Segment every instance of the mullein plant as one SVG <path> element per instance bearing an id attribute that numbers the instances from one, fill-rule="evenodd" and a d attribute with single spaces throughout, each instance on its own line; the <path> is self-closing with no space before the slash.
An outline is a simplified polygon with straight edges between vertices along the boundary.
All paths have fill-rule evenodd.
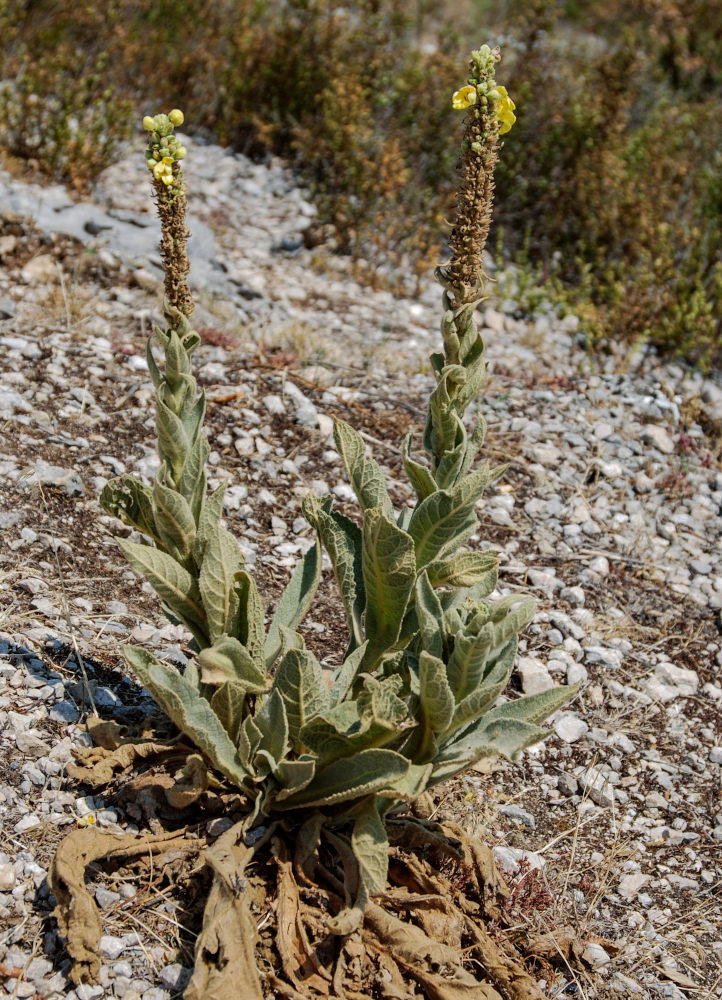
<path id="1" fill-rule="evenodd" d="M 126 647 L 127 662 L 181 733 L 194 744 L 198 795 L 211 785 L 239 791 L 245 803 L 245 816 L 205 852 L 215 878 L 196 948 L 196 969 L 186 997 L 236 996 L 240 982 L 254 1000 L 265 996 L 253 958 L 254 923 L 241 887 L 248 863 L 266 845 L 278 859 L 290 848 L 300 879 L 308 884 L 322 872 L 335 894 L 324 919 L 327 933 L 344 937 L 359 930 L 376 894 L 384 893 L 389 871 L 389 830 L 414 823 L 409 807 L 435 786 L 495 753 L 511 759 L 547 734 L 538 724 L 575 692 L 567 687 L 497 703 L 514 667 L 518 634 L 534 615 L 534 599 L 518 595 L 489 600 L 497 582 L 497 554 L 463 549 L 477 527 L 477 504 L 485 490 L 504 470 L 474 463 L 484 441 L 484 420 L 468 430 L 463 417 L 485 380 L 484 346 L 474 315 L 484 296 L 483 250 L 488 232 L 499 137 L 514 122 L 513 103 L 494 78 L 498 52 L 485 46 L 473 53 L 468 81 L 453 97 L 453 107 L 467 111 L 461 159 L 461 180 L 449 262 L 435 272 L 443 289 L 442 352 L 431 357 L 436 384 L 428 403 L 422 455 L 415 457 L 411 433 L 402 444 L 403 463 L 417 498 L 413 506 L 395 510 L 380 466 L 368 454 L 362 437 L 345 421 L 336 420 L 333 437 L 360 505 L 359 523 L 334 510 L 332 498 L 309 494 L 302 508 L 317 538 L 293 573 L 267 628 L 263 602 L 236 540 L 222 523 L 223 485 L 209 495 L 206 484 L 205 398 L 192 375 L 192 356 L 200 341 L 191 324 L 193 305 L 187 282 L 185 195 L 181 164 L 185 151 L 173 133 L 183 116 L 178 110 L 144 119 L 150 142 L 146 153 L 161 222 L 165 288 L 165 328 L 153 331 L 165 359 L 159 364 L 148 346 L 147 363 L 155 386 L 159 471 L 151 487 L 127 475 L 106 485 L 101 500 L 106 510 L 140 532 L 144 540 L 119 542 L 133 569 L 153 585 L 169 618 L 190 631 L 193 655 L 182 674 L 141 647 Z M 322 547 L 329 555 L 347 617 L 344 659 L 327 684 L 322 667 L 297 630 L 319 583 Z M 55 868 L 53 875 L 61 923 L 72 944 L 72 896 Z M 444 839 L 419 818 L 415 842 Z M 315 995 L 283 964 L 297 995 Z"/>

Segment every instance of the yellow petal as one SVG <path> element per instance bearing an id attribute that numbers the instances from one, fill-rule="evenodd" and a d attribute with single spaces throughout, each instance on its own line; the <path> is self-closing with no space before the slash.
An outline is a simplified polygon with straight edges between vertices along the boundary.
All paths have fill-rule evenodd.
<path id="1" fill-rule="evenodd" d="M 466 86 L 456 91 L 452 97 L 452 107 L 456 110 L 463 110 L 475 104 L 477 97 L 476 88 L 472 86 Z"/>

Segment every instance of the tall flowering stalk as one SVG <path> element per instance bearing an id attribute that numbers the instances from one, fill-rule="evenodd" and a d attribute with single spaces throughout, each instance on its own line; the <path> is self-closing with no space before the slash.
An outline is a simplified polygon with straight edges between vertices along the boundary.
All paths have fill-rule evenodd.
<path id="1" fill-rule="evenodd" d="M 152 174 L 162 235 L 160 248 L 165 272 L 165 294 L 167 303 L 190 319 L 194 306 L 187 278 L 190 268 L 187 252 L 187 240 L 190 234 L 186 224 L 186 195 L 180 162 L 186 157 L 186 150 L 174 134 L 174 128 L 183 124 L 184 116 L 180 110 L 174 109 L 167 115 L 146 116 L 143 121 L 144 128 L 150 133 L 146 162 Z"/>
<path id="2" fill-rule="evenodd" d="M 490 226 L 494 186 L 494 171 L 499 155 L 499 136 L 508 131 L 515 120 L 514 105 L 505 88 L 496 84 L 495 67 L 500 58 L 499 50 L 485 45 L 472 53 L 468 83 L 453 95 L 452 107 L 467 111 L 460 164 L 460 177 L 455 220 L 449 241 L 452 259 L 436 270 L 436 278 L 444 288 L 442 330 L 444 353 L 431 355 L 438 386 L 430 398 L 423 446 L 430 456 L 432 474 L 438 489 L 450 489 L 465 476 L 483 443 L 485 432 L 484 422 L 480 420 L 469 436 L 462 421 L 466 408 L 483 386 L 485 379 L 484 345 L 474 318 L 475 311 L 485 296 L 483 254 Z"/>

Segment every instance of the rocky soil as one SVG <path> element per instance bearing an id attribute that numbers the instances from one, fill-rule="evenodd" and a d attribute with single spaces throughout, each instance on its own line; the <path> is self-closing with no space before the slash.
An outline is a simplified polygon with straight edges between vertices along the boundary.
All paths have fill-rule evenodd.
<path id="1" fill-rule="evenodd" d="M 438 805 L 492 845 L 513 889 L 512 918 L 578 941 L 574 960 L 538 963 L 549 997 L 709 998 L 722 996 L 722 624 L 722 467 L 722 387 L 676 365 L 613 353 L 595 361 L 581 348 L 577 320 L 541 310 L 525 316 L 512 270 L 498 275 L 498 295 L 483 312 L 491 379 L 480 407 L 489 422 L 486 456 L 510 466 L 479 507 L 480 527 L 471 544 L 500 552 L 500 592 L 531 591 L 540 609 L 523 640 L 513 688 L 533 693 L 558 682 L 583 682 L 578 698 L 551 720 L 552 737 L 513 765 L 495 760 L 442 790 Z M 46 873 L 55 848 L 68 829 L 91 823 L 111 831 L 132 831 L 144 820 L 139 809 L 92 797 L 63 774 L 73 748 L 87 742 L 81 723 L 93 705 L 101 715 L 134 721 L 153 708 L 124 665 L 120 649 L 131 639 L 182 665 L 186 635 L 160 615 L 157 599 L 128 571 L 114 540 L 128 530 L 102 512 L 97 497 L 106 479 L 126 471 L 152 478 L 155 468 L 151 385 L 144 357 L 146 338 L 159 313 L 161 279 L 153 208 L 141 156 L 135 154 L 105 171 L 88 202 L 74 202 L 62 188 L 31 186 L 9 171 L 0 171 L 0 348 L 0 529 L 0 997 L 167 999 L 182 993 L 198 914 L 160 878 L 92 877 L 106 932 L 100 985 L 69 988 L 67 958 L 53 925 Z M 265 166 L 189 140 L 187 169 L 200 333 L 199 378 L 209 397 L 211 484 L 228 479 L 226 520 L 241 540 L 270 607 L 311 536 L 299 507 L 307 490 L 332 491 L 352 513 L 351 495 L 329 435 L 334 414 L 353 422 L 386 468 L 396 504 L 410 500 L 397 449 L 407 428 L 421 429 L 430 379 L 427 355 L 438 346 L 439 290 L 432 282 L 413 300 L 357 285 L 349 262 L 303 240 L 315 213 L 279 162 Z M 344 647 L 341 619 L 327 574 L 305 629 L 308 640 L 331 667 Z"/>

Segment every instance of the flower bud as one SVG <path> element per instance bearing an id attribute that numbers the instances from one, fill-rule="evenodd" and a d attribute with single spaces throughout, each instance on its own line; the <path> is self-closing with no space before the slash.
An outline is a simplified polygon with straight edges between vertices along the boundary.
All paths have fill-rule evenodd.
<path id="1" fill-rule="evenodd" d="M 147 165 L 149 169 L 153 170 L 153 168 L 157 165 L 158 161 L 155 159 L 151 157 L 146 160 Z"/>
<path id="2" fill-rule="evenodd" d="M 149 116 L 145 116 L 142 121 L 143 128 L 149 131 L 153 131 L 155 128 L 155 121 L 153 117 Z"/>
<path id="3" fill-rule="evenodd" d="M 170 121 L 173 126 L 179 126 L 183 124 L 184 120 L 184 116 L 182 111 L 178 109 L 174 109 L 169 113 L 168 117 Z"/>
<path id="4" fill-rule="evenodd" d="M 175 153 L 175 160 L 181 160 L 185 158 L 187 154 L 187 149 L 183 146 L 179 146 Z"/>

